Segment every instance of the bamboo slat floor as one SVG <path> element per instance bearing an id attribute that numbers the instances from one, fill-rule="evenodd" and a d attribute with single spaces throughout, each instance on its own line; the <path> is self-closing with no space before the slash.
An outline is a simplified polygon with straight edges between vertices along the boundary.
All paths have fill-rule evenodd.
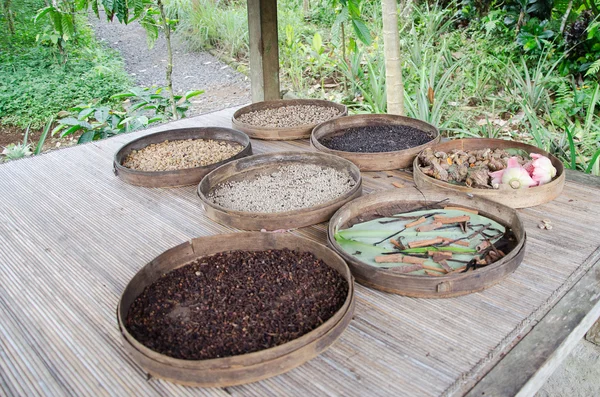
<path id="1" fill-rule="evenodd" d="M 522 338 L 534 347 L 554 346 L 548 354 L 559 351 L 560 340 L 550 335 L 536 341 L 527 335 L 538 322 L 548 320 L 559 309 L 562 296 L 572 297 L 579 280 L 597 271 L 600 254 L 600 188 L 569 180 L 562 195 L 551 203 L 520 211 L 528 234 L 526 256 L 520 267 L 504 281 L 480 293 L 449 299 L 414 299 L 383 293 L 357 285 L 357 305 L 354 319 L 342 337 L 327 352 L 291 372 L 253 384 L 222 389 L 201 389 L 184 387 L 155 379 L 148 381 L 142 370 L 128 357 L 122 347 L 115 314 L 117 302 L 129 279 L 146 263 L 165 250 L 194 237 L 235 231 L 205 218 L 193 186 L 174 189 L 150 189 L 126 185 L 112 174 L 112 158 L 120 145 L 142 135 L 175 126 L 229 126 L 233 108 L 186 121 L 3 164 L 0 173 L 0 395 L 143 395 L 278 396 L 282 395 L 413 396 L 463 395 L 484 377 L 485 384 L 500 379 L 493 371 L 502 371 L 503 358 L 512 347 L 519 352 Z M 412 179 L 406 171 L 364 173 L 364 193 L 396 188 L 391 183 L 398 182 L 411 189 Z M 308 141 L 280 142 L 252 141 L 254 153 L 284 150 L 310 150 Z M 574 301 L 587 318 L 598 317 L 600 292 Z M 326 226 L 322 224 L 293 232 L 325 243 Z M 553 230 L 541 230 L 536 226 L 543 218 L 552 221 Z M 540 368 L 519 367 L 519 361 L 509 361 L 523 374 Z M 513 382 L 518 391 L 528 379 Z"/>

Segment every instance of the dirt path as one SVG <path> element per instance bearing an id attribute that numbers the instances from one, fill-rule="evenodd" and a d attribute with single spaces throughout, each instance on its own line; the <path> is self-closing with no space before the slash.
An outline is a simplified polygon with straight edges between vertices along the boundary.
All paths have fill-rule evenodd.
<path id="1" fill-rule="evenodd" d="M 250 102 L 250 82 L 246 76 L 236 71 L 207 52 L 192 52 L 187 49 L 185 43 L 175 35 L 173 42 L 173 49 L 174 65 L 173 72 L 174 92 L 181 93 L 191 90 L 205 90 L 204 94 L 192 99 L 193 105 L 187 113 L 188 117 L 194 115 L 204 113 Z M 166 85 L 165 69 L 167 62 L 166 39 L 161 35 L 152 49 L 148 48 L 145 30 L 138 24 L 125 25 L 117 22 L 108 23 L 102 14 L 100 19 L 90 15 L 90 21 L 99 41 L 103 41 L 110 47 L 119 51 L 124 59 L 127 72 L 131 75 L 138 86 L 145 87 Z"/>

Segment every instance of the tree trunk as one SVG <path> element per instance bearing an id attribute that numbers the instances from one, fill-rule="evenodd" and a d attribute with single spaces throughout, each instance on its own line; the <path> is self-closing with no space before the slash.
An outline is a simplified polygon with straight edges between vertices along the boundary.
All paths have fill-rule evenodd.
<path id="1" fill-rule="evenodd" d="M 570 0 L 566 11 L 562 19 L 560 27 L 560 33 L 563 34 L 566 26 L 567 21 L 569 17 L 573 4 L 573 0 Z"/>
<path id="2" fill-rule="evenodd" d="M 173 62 L 173 56 L 171 44 L 171 32 L 170 25 L 167 21 L 166 14 L 161 0 L 157 0 L 157 4 L 160 12 L 162 25 L 165 32 L 165 36 L 167 48 L 168 55 L 167 60 L 166 76 L 167 84 L 167 90 L 169 93 L 171 105 L 172 107 L 173 119 L 177 120 L 178 118 L 173 90 L 172 78 Z"/>
<path id="3" fill-rule="evenodd" d="M 310 7 L 310 0 L 303 0 L 303 14 L 304 18 L 308 18 L 309 17 Z"/>
<path id="4" fill-rule="evenodd" d="M 11 10 L 10 9 L 11 4 L 11 0 L 4 0 L 3 3 L 4 13 L 6 17 L 8 28 L 11 35 L 15 34 L 14 24 Z"/>
<path id="5" fill-rule="evenodd" d="M 383 34 L 386 77 L 387 113 L 399 115 L 404 115 L 404 94 L 400 56 L 400 50 L 398 24 L 398 17 L 396 0 L 381 0 L 382 4 Z"/>

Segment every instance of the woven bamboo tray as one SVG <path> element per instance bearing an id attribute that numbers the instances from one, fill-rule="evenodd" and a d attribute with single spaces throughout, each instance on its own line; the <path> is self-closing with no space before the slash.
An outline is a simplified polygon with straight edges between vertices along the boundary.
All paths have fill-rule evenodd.
<path id="1" fill-rule="evenodd" d="M 516 211 L 511 208 L 487 199 L 475 196 L 471 198 L 463 194 L 451 191 L 407 189 L 400 191 L 387 191 L 363 196 L 345 205 L 336 212 L 331 219 L 328 228 L 328 244 L 346 260 L 357 282 L 376 289 L 407 296 L 423 298 L 445 298 L 467 294 L 485 289 L 499 282 L 515 270 L 522 261 L 525 251 L 526 236 L 524 226 Z M 429 204 L 438 202 L 445 199 L 450 199 L 443 205 L 456 206 L 478 210 L 480 214 L 495 220 L 502 224 L 511 228 L 517 240 L 517 246 L 502 258 L 492 264 L 474 271 L 438 276 L 425 276 L 393 273 L 387 270 L 369 265 L 344 251 L 334 238 L 337 229 L 344 229 L 357 223 L 406 211 Z"/>
<path id="2" fill-rule="evenodd" d="M 522 208 L 536 206 L 551 201 L 560 195 L 563 189 L 565 180 L 564 166 L 558 158 L 534 146 L 516 142 L 498 139 L 474 138 L 476 139 L 462 139 L 445 142 L 432 147 L 433 151 L 443 151 L 448 152 L 454 149 L 467 150 L 475 150 L 489 148 L 494 149 L 498 148 L 503 149 L 513 148 L 522 149 L 530 153 L 537 153 L 548 157 L 557 171 L 555 178 L 549 183 L 539 186 L 523 189 L 482 189 L 456 185 L 441 181 L 424 174 L 420 169 L 418 156 L 413 161 L 413 177 L 417 186 L 423 188 L 433 188 L 478 195 L 514 208 Z"/>
<path id="3" fill-rule="evenodd" d="M 168 130 L 144 136 L 127 143 L 118 150 L 114 157 L 113 166 L 115 175 L 125 182 L 136 186 L 155 187 L 175 187 L 193 185 L 199 183 L 206 174 L 223 164 L 252 154 L 252 149 L 249 137 L 242 132 L 227 128 L 215 127 L 199 127 L 197 128 L 187 128 Z M 240 144 L 243 148 L 239 153 L 223 161 L 205 166 L 171 171 L 141 171 L 128 168 L 122 165 L 123 161 L 132 150 L 139 150 L 151 144 L 161 143 L 167 140 L 186 140 L 189 139 L 208 139 L 226 141 Z"/>
<path id="4" fill-rule="evenodd" d="M 324 100 L 302 99 L 295 99 L 293 100 L 280 100 L 259 102 L 251 104 L 236 111 L 232 118 L 232 124 L 233 128 L 244 132 L 252 138 L 266 140 L 294 140 L 298 139 L 309 138 L 313 129 L 318 124 L 310 124 L 292 127 L 281 128 L 256 126 L 241 122 L 239 118 L 242 114 L 265 109 L 270 109 L 296 105 L 313 105 L 325 107 L 333 107 L 339 110 L 338 118 L 347 115 L 347 106 Z"/>
<path id="5" fill-rule="evenodd" d="M 311 240 L 285 233 L 265 233 L 253 232 L 196 238 L 166 251 L 144 266 L 130 281 L 122 295 L 117 308 L 117 317 L 124 347 L 136 363 L 152 376 L 185 385 L 207 387 L 225 387 L 259 381 L 288 371 L 315 357 L 330 347 L 340 336 L 351 320 L 354 312 L 354 294 L 353 279 L 345 262 L 332 250 Z M 125 326 L 126 316 L 131 305 L 144 289 L 165 274 L 198 258 L 232 250 L 246 250 L 251 251 L 287 248 L 303 252 L 310 252 L 341 274 L 348 282 L 349 288 L 345 303 L 331 318 L 315 329 L 297 339 L 278 346 L 260 351 L 242 355 L 205 360 L 188 360 L 176 359 L 156 352 L 139 343 L 127 330 Z"/>
<path id="6" fill-rule="evenodd" d="M 255 155 L 226 164 L 210 173 L 199 184 L 197 192 L 208 217 L 219 223 L 244 230 L 258 230 L 265 229 L 270 230 L 299 228 L 327 221 L 336 210 L 349 201 L 361 195 L 362 191 L 362 179 L 359 169 L 349 161 L 339 157 L 327 154 L 315 152 L 302 152 L 292 151 Z M 315 206 L 292 211 L 273 213 L 260 213 L 231 210 L 214 203 L 207 198 L 208 193 L 221 183 L 227 181 L 238 181 L 255 177 L 261 174 L 267 174 L 275 171 L 281 166 L 291 164 L 312 164 L 331 167 L 337 170 L 346 172 L 357 182 L 351 190 L 335 199 Z"/>
<path id="7" fill-rule="evenodd" d="M 328 121 L 320 124 L 314 128 L 311 137 L 311 145 L 319 151 L 339 156 L 351 161 L 358 166 L 361 171 L 377 171 L 398 169 L 410 167 L 416 155 L 426 148 L 439 142 L 440 138 L 439 131 L 432 125 L 422 121 L 402 116 L 383 114 L 366 114 L 362 115 L 355 115 Z M 369 153 L 349 152 L 330 149 L 319 142 L 324 138 L 341 135 L 349 128 L 371 126 L 376 125 L 400 125 L 413 127 L 429 134 L 432 138 L 428 143 L 404 150 L 387 152 Z"/>

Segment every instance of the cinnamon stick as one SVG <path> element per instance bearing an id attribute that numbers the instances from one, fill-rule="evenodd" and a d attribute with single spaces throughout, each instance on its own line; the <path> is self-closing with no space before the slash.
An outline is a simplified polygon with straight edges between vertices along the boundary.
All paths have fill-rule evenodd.
<path id="1" fill-rule="evenodd" d="M 416 231 L 419 232 L 426 232 L 435 230 L 443 226 L 442 223 L 438 222 L 433 222 L 433 223 L 426 225 L 421 226 L 416 228 Z"/>
<path id="2" fill-rule="evenodd" d="M 416 264 L 423 265 L 423 263 L 428 259 L 426 258 L 422 258 L 405 255 L 402 259 L 402 263 L 412 264 Z"/>
<path id="3" fill-rule="evenodd" d="M 405 227 L 408 228 L 419 225 L 425 222 L 426 222 L 427 219 L 425 217 L 421 217 L 416 220 L 406 224 Z"/>
<path id="4" fill-rule="evenodd" d="M 434 221 L 437 222 L 444 224 L 460 223 L 470 221 L 470 216 L 468 215 L 459 216 L 455 217 L 447 217 L 439 215 L 435 216 L 434 217 Z"/>
<path id="5" fill-rule="evenodd" d="M 441 269 L 439 268 L 426 265 L 423 265 L 423 269 L 424 269 L 441 273 L 442 273 L 444 274 L 448 272 L 444 269 Z"/>
<path id="6" fill-rule="evenodd" d="M 425 270 L 425 273 L 430 276 L 442 276 L 442 274 L 438 273 L 433 271 Z"/>
<path id="7" fill-rule="evenodd" d="M 401 243 L 394 239 L 391 239 L 390 242 L 393 245 L 397 248 L 401 250 L 403 250 L 407 248 Z"/>
<path id="8" fill-rule="evenodd" d="M 453 270 L 448 264 L 446 261 L 447 260 L 443 260 L 439 262 L 438 262 L 444 269 L 448 273 L 452 272 Z"/>
<path id="9" fill-rule="evenodd" d="M 405 186 L 402 184 L 397 182 L 393 182 L 392 185 L 397 188 L 402 188 Z"/>
<path id="10" fill-rule="evenodd" d="M 470 243 L 466 241 L 458 240 L 453 240 L 449 238 L 443 237 L 439 237 L 438 235 L 438 238 L 442 238 L 444 243 L 454 244 L 466 247 L 470 247 Z"/>
<path id="11" fill-rule="evenodd" d="M 375 262 L 378 263 L 401 263 L 403 260 L 404 255 L 400 254 L 394 254 L 390 255 L 386 255 L 376 256 L 375 258 Z"/>
<path id="12" fill-rule="evenodd" d="M 467 266 L 464 266 L 457 268 L 448 274 L 462 273 L 460 272 L 463 272 L 467 267 Z"/>
<path id="13" fill-rule="evenodd" d="M 438 237 L 433 239 L 424 240 L 409 242 L 408 244 L 409 248 L 414 248 L 430 246 L 436 244 L 442 243 L 443 241 L 444 240 Z"/>

